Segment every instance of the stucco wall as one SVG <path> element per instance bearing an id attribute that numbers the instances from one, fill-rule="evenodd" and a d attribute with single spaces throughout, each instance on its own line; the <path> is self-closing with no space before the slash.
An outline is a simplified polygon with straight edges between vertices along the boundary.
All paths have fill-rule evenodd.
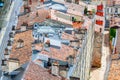
<path id="1" fill-rule="evenodd" d="M 58 11 L 53 10 L 49 10 L 51 11 L 51 19 L 62 22 L 67 24 L 71 24 L 72 26 L 71 16 L 68 14 L 63 13 Z"/>

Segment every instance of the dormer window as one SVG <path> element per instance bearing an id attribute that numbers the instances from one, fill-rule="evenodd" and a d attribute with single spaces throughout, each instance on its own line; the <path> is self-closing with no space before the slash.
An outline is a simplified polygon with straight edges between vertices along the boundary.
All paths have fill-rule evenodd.
<path id="1" fill-rule="evenodd" d="M 27 22 L 23 22 L 23 24 L 21 26 L 21 31 L 26 31 L 27 26 L 28 28 L 28 23 Z"/>
<path id="2" fill-rule="evenodd" d="M 24 45 L 24 41 L 21 39 L 20 38 L 17 42 L 17 48 L 22 48 Z"/>

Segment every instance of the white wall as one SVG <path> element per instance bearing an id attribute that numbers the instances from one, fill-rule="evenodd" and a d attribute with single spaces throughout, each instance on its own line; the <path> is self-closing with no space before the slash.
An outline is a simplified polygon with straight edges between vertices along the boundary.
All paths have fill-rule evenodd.
<path id="1" fill-rule="evenodd" d="M 55 15 L 56 13 L 56 11 L 55 10 L 51 10 L 51 19 L 62 22 L 67 24 L 71 24 L 72 26 L 72 21 L 71 20 L 67 20 L 64 18 L 59 17 Z M 57 11 L 58 12 L 62 14 L 70 17 L 70 15 L 69 14 L 65 14 L 61 12 Z"/>
<path id="2" fill-rule="evenodd" d="M 9 66 L 9 72 L 11 72 L 16 69 L 19 68 L 19 63 L 17 62 L 9 61 L 8 66 L 9 64 L 8 68 Z"/>

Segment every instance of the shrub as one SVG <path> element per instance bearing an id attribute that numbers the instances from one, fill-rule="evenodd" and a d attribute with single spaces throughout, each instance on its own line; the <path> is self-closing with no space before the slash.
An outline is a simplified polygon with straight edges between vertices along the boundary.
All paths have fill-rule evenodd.
<path id="1" fill-rule="evenodd" d="M 110 28 L 110 39 L 111 41 L 113 37 L 114 39 L 116 35 L 116 29 Z"/>

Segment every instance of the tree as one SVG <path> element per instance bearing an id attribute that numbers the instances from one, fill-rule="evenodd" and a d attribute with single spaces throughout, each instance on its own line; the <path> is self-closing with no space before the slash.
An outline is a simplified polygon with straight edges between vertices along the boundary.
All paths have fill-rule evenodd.
<path id="1" fill-rule="evenodd" d="M 114 39 L 116 35 L 116 29 L 110 28 L 110 39 L 111 41 L 113 37 Z"/>

